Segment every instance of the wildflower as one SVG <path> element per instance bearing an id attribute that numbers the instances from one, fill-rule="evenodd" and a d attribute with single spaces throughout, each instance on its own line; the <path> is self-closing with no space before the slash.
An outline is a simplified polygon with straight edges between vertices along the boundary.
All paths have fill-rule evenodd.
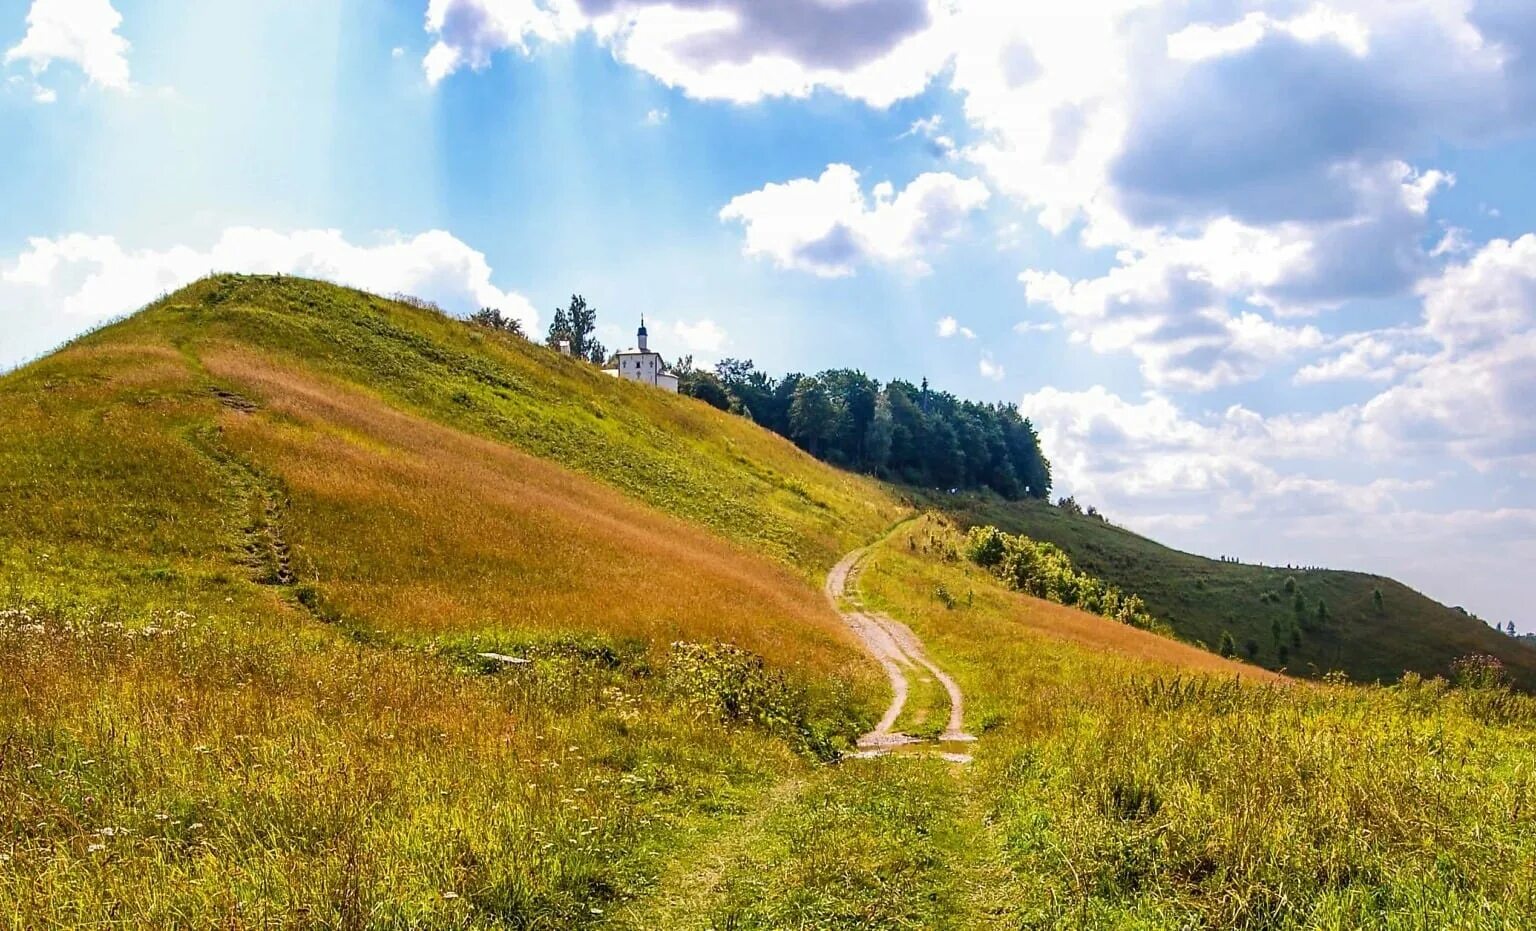
<path id="1" fill-rule="evenodd" d="M 89 845 L 87 849 L 87 853 L 95 853 L 104 850 L 106 845 L 101 843 L 95 843 Z"/>
<path id="2" fill-rule="evenodd" d="M 455 892 L 451 891 L 447 891 L 443 893 L 443 898 L 446 900 L 453 900 L 459 898 L 459 894 Z"/>

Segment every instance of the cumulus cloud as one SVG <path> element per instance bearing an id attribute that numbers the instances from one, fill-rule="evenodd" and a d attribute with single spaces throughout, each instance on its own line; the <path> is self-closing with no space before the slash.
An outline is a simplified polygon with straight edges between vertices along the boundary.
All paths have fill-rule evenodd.
<path id="1" fill-rule="evenodd" d="M 1330 346 L 1317 326 L 1288 324 L 1285 319 L 1329 309 L 1355 298 L 1399 294 L 1431 269 L 1430 254 L 1419 245 L 1428 226 L 1425 214 L 1430 193 L 1452 180 L 1440 172 L 1417 173 L 1399 161 L 1357 178 L 1372 209 L 1335 220 L 1255 225 L 1228 216 L 1209 221 L 1188 234 L 1126 228 L 1116 265 L 1100 277 L 1075 280 L 1033 268 L 1022 273 L 1027 301 L 1057 310 L 1071 337 L 1099 352 L 1126 351 L 1136 355 L 1150 384 L 1204 390 L 1259 378 L 1274 365 Z"/>
<path id="2" fill-rule="evenodd" d="M 494 53 L 509 49 L 528 52 L 534 40 L 556 40 L 570 36 L 574 23 L 570 12 L 560 7 L 552 8 L 534 0 L 429 0 L 426 15 L 426 31 L 436 39 L 422 62 L 427 81 L 434 85 L 464 67 L 479 71 L 489 66 Z"/>
<path id="3" fill-rule="evenodd" d="M 984 354 L 980 359 L 978 365 L 979 374 L 983 377 L 993 381 L 1000 382 L 1005 378 L 1006 373 L 1004 367 L 995 361 L 990 354 Z"/>
<path id="4" fill-rule="evenodd" d="M 779 267 L 804 271 L 824 277 L 851 276 L 860 264 L 875 262 L 898 266 L 918 275 L 930 271 L 926 257 L 962 231 L 966 216 L 987 204 L 990 195 L 985 185 L 974 179 L 962 179 L 948 173 L 924 173 L 898 194 L 888 181 L 875 185 L 872 200 L 862 190 L 859 173 L 846 164 L 831 164 L 819 178 L 767 184 L 763 189 L 735 197 L 720 213 L 721 220 L 741 222 L 745 230 L 744 254 L 769 258 Z"/>
<path id="5" fill-rule="evenodd" d="M 33 0 L 26 19 L 27 31 L 20 42 L 6 51 L 4 61 L 6 65 L 22 62 L 29 66 L 34 76 L 39 76 L 55 62 L 67 62 L 78 66 L 93 85 L 119 91 L 130 89 L 130 72 L 127 56 L 130 44 L 117 33 L 123 19 L 109 0 Z M 37 85 L 33 95 L 40 103 L 56 100 L 56 91 Z"/>
<path id="6" fill-rule="evenodd" d="M 975 339 L 976 335 L 970 328 L 961 326 L 953 316 L 945 316 L 937 321 L 936 332 L 939 337 L 948 339 L 958 335 L 968 340 Z"/>
<path id="7" fill-rule="evenodd" d="M 712 319 L 705 318 L 694 321 L 673 321 L 670 326 L 670 332 L 683 350 L 697 356 L 716 357 L 729 344 L 729 338 L 725 329 Z"/>
<path id="8" fill-rule="evenodd" d="M 1536 334 L 1536 234 L 1513 241 L 1493 240 L 1465 262 L 1454 265 L 1419 285 L 1424 307 L 1423 331 L 1439 348 L 1421 359 L 1412 374 L 1365 404 L 1363 415 L 1367 425 L 1382 439 L 1405 449 L 1451 449 L 1485 470 L 1507 461 L 1528 470 L 1536 466 Z"/>
<path id="9" fill-rule="evenodd" d="M 405 292 L 434 301 L 452 312 L 465 313 L 492 305 L 519 319 L 530 332 L 536 328 L 539 316 L 525 297 L 495 287 L 485 256 L 443 230 L 409 236 L 390 234 L 368 244 L 353 244 L 336 230 L 275 231 L 235 226 L 207 247 L 175 246 L 163 249 L 130 249 L 112 237 L 74 234 L 53 238 L 33 238 L 19 255 L 0 259 L 0 319 L 8 336 L 0 346 L 0 368 L 17 364 L 98 323 L 133 310 L 211 272 L 283 273 L 330 280 L 379 293 Z"/>
<path id="10" fill-rule="evenodd" d="M 781 0 L 769 4 L 752 0 L 432 0 L 426 26 L 437 41 L 423 65 L 433 84 L 464 66 L 484 67 L 493 53 L 506 49 L 527 52 L 533 39 L 559 40 L 588 30 L 624 61 L 697 98 L 750 102 L 769 96 L 805 96 L 820 87 L 883 106 L 921 91 L 949 56 L 934 25 L 946 8 L 936 0 Z"/>
<path id="11" fill-rule="evenodd" d="M 1347 334 L 1331 341 L 1327 355 L 1300 368 L 1293 378 L 1294 383 L 1305 385 L 1341 381 L 1388 382 L 1427 363 L 1428 358 L 1424 353 L 1432 344 L 1421 328 L 1400 327 L 1391 329 Z"/>
<path id="12" fill-rule="evenodd" d="M 1265 417 L 1239 404 L 1205 417 L 1188 416 L 1167 396 L 1152 391 L 1136 402 L 1096 387 L 1078 392 L 1046 388 L 1025 397 L 1020 406 L 1040 431 L 1043 443 L 1067 486 L 1091 500 L 1101 501 L 1125 513 L 1202 515 L 1219 512 L 1225 519 L 1265 513 L 1269 516 L 1374 511 L 1415 486 L 1393 478 L 1353 484 L 1309 476 L 1296 468 L 1294 463 L 1331 457 L 1347 446 L 1360 417 L 1354 408 L 1318 415 Z"/>

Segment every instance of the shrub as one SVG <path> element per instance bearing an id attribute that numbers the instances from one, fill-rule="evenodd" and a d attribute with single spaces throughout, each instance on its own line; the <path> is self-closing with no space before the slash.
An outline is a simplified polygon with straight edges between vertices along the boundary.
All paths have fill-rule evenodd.
<path id="1" fill-rule="evenodd" d="M 1469 689 L 1499 688 L 1508 684 L 1508 674 L 1503 664 L 1498 658 L 1484 654 L 1474 654 L 1459 658 L 1451 663 L 1452 681 L 1459 687 Z"/>
<path id="2" fill-rule="evenodd" d="M 1055 545 L 1004 532 L 994 526 L 974 527 L 966 535 L 962 552 L 968 559 L 988 569 L 1012 589 L 1037 597 L 1082 609 L 1142 629 L 1166 631 L 1166 626 L 1151 616 L 1142 599 L 1075 569 L 1068 555 Z"/>
<path id="3" fill-rule="evenodd" d="M 935 590 L 935 597 L 943 604 L 946 609 L 953 610 L 956 606 L 957 602 L 955 598 L 944 585 L 939 585 Z"/>
<path id="4" fill-rule="evenodd" d="M 835 759 L 843 742 L 857 732 L 859 723 L 839 716 L 829 721 L 816 714 L 813 699 L 806 688 L 789 680 L 783 672 L 768 668 L 761 656 L 730 644 L 678 642 L 671 645 L 663 679 L 668 691 L 701 714 L 729 724 L 749 724 L 790 740 L 803 751 L 825 760 Z"/>

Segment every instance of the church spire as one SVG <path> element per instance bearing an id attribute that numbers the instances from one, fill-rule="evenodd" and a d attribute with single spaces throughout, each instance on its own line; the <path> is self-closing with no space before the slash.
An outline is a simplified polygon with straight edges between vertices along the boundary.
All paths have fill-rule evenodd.
<path id="1" fill-rule="evenodd" d="M 643 313 L 640 319 L 640 324 L 637 335 L 638 337 L 638 347 L 640 351 L 644 352 L 648 351 L 647 340 L 648 335 L 644 320 Z"/>

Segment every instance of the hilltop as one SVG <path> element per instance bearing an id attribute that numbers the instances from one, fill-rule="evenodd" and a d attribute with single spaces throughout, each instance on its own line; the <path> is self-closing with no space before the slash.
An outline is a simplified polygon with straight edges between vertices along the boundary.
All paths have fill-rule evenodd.
<path id="1" fill-rule="evenodd" d="M 942 496 L 929 499 L 968 525 L 991 525 L 1061 546 L 1081 569 L 1142 597 L 1153 615 L 1166 621 L 1180 637 L 1215 651 L 1229 634 L 1239 656 L 1263 666 L 1305 676 L 1339 670 L 1358 682 L 1392 682 L 1409 670 L 1426 676 L 1447 675 L 1454 659 L 1475 653 L 1498 657 L 1521 687 L 1536 691 L 1536 649 L 1493 630 L 1462 611 L 1441 604 L 1392 579 L 1364 573 L 1323 569 L 1294 569 L 1215 560 L 1174 550 L 1107 521 L 1040 502 L 1007 502 L 980 496 Z"/>

